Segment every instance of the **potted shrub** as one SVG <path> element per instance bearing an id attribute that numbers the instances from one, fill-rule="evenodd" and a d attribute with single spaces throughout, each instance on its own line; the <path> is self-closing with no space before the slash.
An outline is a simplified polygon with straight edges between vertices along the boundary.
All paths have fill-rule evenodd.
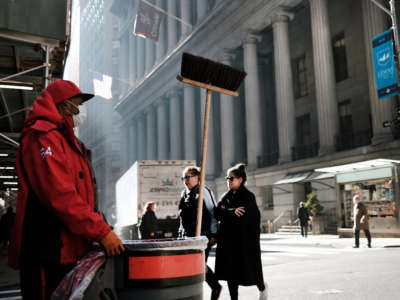
<path id="1" fill-rule="evenodd" d="M 312 232 L 314 234 L 320 234 L 324 232 L 326 227 L 325 220 L 322 215 L 322 212 L 324 208 L 321 204 L 315 193 L 309 193 L 306 197 L 307 199 L 304 204 L 305 206 L 309 211 L 311 216 Z"/>

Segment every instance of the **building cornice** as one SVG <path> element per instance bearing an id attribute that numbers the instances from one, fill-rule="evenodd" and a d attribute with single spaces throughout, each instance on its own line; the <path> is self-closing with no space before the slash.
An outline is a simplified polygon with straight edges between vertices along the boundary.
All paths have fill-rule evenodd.
<path id="1" fill-rule="evenodd" d="M 134 111 L 142 109 L 162 96 L 170 89 L 177 84 L 176 77 L 180 72 L 181 56 L 184 51 L 205 57 L 219 57 L 221 49 L 225 48 L 232 49 L 236 49 L 242 45 L 242 37 L 249 32 L 255 33 L 259 32 L 266 27 L 271 25 L 271 14 L 282 8 L 282 3 L 289 7 L 296 7 L 302 0 L 286 0 L 254 1 L 251 6 L 247 1 L 237 0 L 231 1 L 223 1 L 198 25 L 194 29 L 187 37 L 179 42 L 176 48 L 165 56 L 153 69 L 143 80 L 139 81 L 135 89 L 132 90 L 119 101 L 114 107 L 122 116 L 131 115 Z M 178 85 L 183 86 L 181 82 Z M 214 17 L 218 14 L 218 18 Z"/>

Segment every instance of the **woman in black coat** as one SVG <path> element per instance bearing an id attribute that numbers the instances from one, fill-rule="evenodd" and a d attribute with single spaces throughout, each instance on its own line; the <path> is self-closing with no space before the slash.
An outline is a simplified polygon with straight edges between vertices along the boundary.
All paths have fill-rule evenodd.
<path id="1" fill-rule="evenodd" d="M 155 211 L 155 203 L 153 202 L 147 202 L 145 208 L 145 212 L 142 217 L 141 223 L 139 228 L 141 233 L 141 238 L 144 239 L 154 239 L 156 238 L 157 224 L 158 221 L 154 211 Z"/>
<path id="2" fill-rule="evenodd" d="M 215 269 L 218 280 L 227 280 L 231 299 L 238 300 L 238 289 L 239 285 L 248 286 L 256 284 L 260 292 L 260 300 L 267 300 L 267 290 L 263 278 L 260 245 L 260 214 L 254 194 L 247 189 L 244 185 L 247 179 L 245 164 L 239 164 L 228 170 L 227 182 L 229 190 L 223 195 L 215 211 L 215 217 L 219 222 L 218 241 L 216 253 L 216 264 Z"/>

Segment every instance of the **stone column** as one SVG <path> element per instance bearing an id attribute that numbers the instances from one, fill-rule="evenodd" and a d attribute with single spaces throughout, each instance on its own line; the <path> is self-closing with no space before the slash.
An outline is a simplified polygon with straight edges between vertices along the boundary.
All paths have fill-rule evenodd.
<path id="1" fill-rule="evenodd" d="M 392 110 L 394 98 L 391 98 L 382 100 L 378 100 L 377 90 L 374 71 L 372 52 L 372 38 L 388 29 L 388 24 L 385 13 L 370 1 L 361 1 L 362 5 L 363 22 L 366 57 L 366 66 L 368 74 L 368 82 L 370 103 L 372 119 L 372 126 L 373 134 L 372 143 L 377 144 L 382 142 L 389 141 L 393 139 L 390 128 L 383 128 L 382 123 L 393 118 Z"/>
<path id="2" fill-rule="evenodd" d="M 175 160 L 182 159 L 182 150 L 181 152 L 182 145 L 181 122 L 181 116 L 182 118 L 181 109 L 181 102 L 179 90 L 176 88 L 174 88 L 168 92 L 168 95 L 170 107 L 170 159 Z"/>
<path id="3" fill-rule="evenodd" d="M 211 98 L 211 106 L 208 127 L 207 153 L 206 170 L 206 174 L 208 178 L 209 176 L 214 177 L 216 174 L 216 167 L 215 150 L 216 152 L 214 133 L 214 123 L 215 121 L 213 117 L 213 102 L 216 100 L 212 98 L 215 94 Z M 200 89 L 201 117 L 201 135 L 199 151 L 200 151 L 200 161 L 202 160 L 201 153 L 203 139 L 204 131 L 204 119 L 205 115 L 206 95 L 206 89 Z"/>
<path id="4" fill-rule="evenodd" d="M 294 99 L 293 84 L 291 62 L 289 41 L 288 26 L 290 15 L 288 15 L 283 12 L 279 12 L 272 18 L 273 25 L 274 57 L 275 80 L 276 94 L 277 122 L 279 145 L 280 163 L 291 161 L 291 152 L 295 142 L 295 114 Z"/>
<path id="5" fill-rule="evenodd" d="M 164 16 L 160 25 L 159 40 L 156 45 L 156 61 L 159 62 L 163 56 L 165 52 L 165 45 L 164 43 L 165 39 L 164 39 L 166 32 L 165 28 L 166 26 L 166 20 L 168 17 L 164 15 Z M 163 9 L 163 0 L 157 0 L 157 6 L 162 9 Z"/>
<path id="6" fill-rule="evenodd" d="M 168 125 L 168 108 L 166 102 L 165 104 L 165 99 L 161 98 L 159 102 L 157 104 L 157 144 L 158 154 L 157 156 L 158 160 L 167 160 L 168 158 L 168 142 L 169 138 Z"/>
<path id="7" fill-rule="evenodd" d="M 120 153 L 121 160 L 123 165 L 120 167 L 124 170 L 126 170 L 130 164 L 130 126 L 129 122 L 128 122 L 121 124 L 121 143 L 120 147 L 121 155 Z"/>
<path id="8" fill-rule="evenodd" d="M 145 58 L 146 56 L 145 63 L 145 72 L 146 74 L 150 72 L 152 69 L 154 64 L 155 52 L 155 46 L 153 40 L 149 39 L 146 39 L 145 44 L 146 49 L 146 53 Z"/>
<path id="9" fill-rule="evenodd" d="M 120 69 L 121 71 L 120 76 L 122 80 L 122 93 L 124 94 L 126 93 L 128 89 L 129 79 L 129 63 L 124 63 L 126 64 L 122 64 Z M 121 55 L 120 60 L 125 60 L 125 61 L 129 60 L 129 44 L 128 35 L 129 34 L 125 33 L 121 36 Z"/>
<path id="10" fill-rule="evenodd" d="M 183 100 L 184 114 L 184 124 L 183 128 L 184 134 L 184 159 L 189 160 L 197 160 L 197 145 L 196 141 L 197 141 L 196 137 L 197 133 L 196 128 L 196 91 L 194 87 L 189 85 L 184 85 L 183 90 L 184 95 Z"/>
<path id="11" fill-rule="evenodd" d="M 186 23 L 188 24 L 180 23 L 182 24 L 181 25 L 181 39 L 185 38 L 191 31 L 191 29 L 190 25 L 186 25 L 189 24 L 193 24 L 191 23 L 192 9 L 192 0 L 181 0 L 181 17 Z"/>
<path id="12" fill-rule="evenodd" d="M 310 4 L 312 32 L 313 53 L 314 67 L 314 74 L 316 90 L 316 101 L 317 103 L 320 155 L 333 152 L 335 151 L 335 140 L 338 133 L 338 106 L 336 96 L 336 86 L 332 46 L 327 5 L 327 0 L 309 0 Z"/>
<path id="13" fill-rule="evenodd" d="M 157 136 L 156 117 L 155 110 L 153 106 L 150 106 L 147 111 L 146 115 L 147 129 L 147 144 L 147 159 L 151 160 L 155 160 L 156 159 L 157 149 L 157 143 L 156 134 Z"/>
<path id="14" fill-rule="evenodd" d="M 199 23 L 205 16 L 207 12 L 208 6 L 208 1 L 204 0 L 196 0 L 197 7 L 196 5 L 197 13 L 197 23 Z"/>
<path id="15" fill-rule="evenodd" d="M 231 96 L 221 93 L 220 96 L 220 101 L 221 139 L 221 145 L 222 167 L 222 171 L 224 175 L 226 171 L 235 161 L 235 134 L 234 111 L 234 101 L 238 100 Z M 221 58 L 221 63 L 232 66 L 232 62 L 234 55 L 230 53 L 224 53 Z"/>
<path id="16" fill-rule="evenodd" d="M 168 17 L 168 22 L 167 20 L 168 28 L 168 52 L 175 48 L 176 45 L 178 40 L 177 27 L 177 22 L 174 18 Z M 169 14 L 176 16 L 177 14 L 176 4 L 176 0 L 171 0 L 167 1 L 168 9 Z"/>
<path id="17" fill-rule="evenodd" d="M 244 56 L 244 67 L 247 75 L 245 79 L 245 97 L 246 119 L 247 154 L 248 164 L 249 171 L 257 168 L 257 157 L 262 155 L 262 129 L 260 97 L 259 74 L 258 68 L 257 47 L 256 43 L 260 40 L 259 36 L 249 33 L 245 38 L 243 42 Z"/>
<path id="18" fill-rule="evenodd" d="M 138 159 L 136 160 L 145 160 L 146 158 L 146 133 L 145 120 L 144 115 L 140 115 L 138 118 L 138 134 L 137 132 L 138 140 Z"/>
<path id="19" fill-rule="evenodd" d="M 128 56 L 129 54 L 129 87 L 131 87 L 135 86 L 136 78 L 136 53 L 136 40 L 134 35 L 130 34 L 129 37 L 130 42 L 129 51 Z"/>
<path id="20" fill-rule="evenodd" d="M 137 124 L 135 119 L 133 119 L 129 122 L 129 126 L 128 145 L 129 145 L 128 149 L 129 165 L 132 165 L 137 158 Z"/>
<path id="21" fill-rule="evenodd" d="M 137 37 L 137 58 L 138 70 L 138 74 L 137 79 L 139 80 L 143 79 L 145 72 L 145 55 L 146 57 L 145 48 L 145 39 L 141 37 Z"/>

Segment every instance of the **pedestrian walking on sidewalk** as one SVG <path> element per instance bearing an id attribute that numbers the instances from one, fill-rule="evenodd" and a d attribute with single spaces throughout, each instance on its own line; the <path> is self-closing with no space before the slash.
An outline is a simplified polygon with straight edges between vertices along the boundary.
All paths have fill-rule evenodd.
<path id="1" fill-rule="evenodd" d="M 156 237 L 156 233 L 158 226 L 157 222 L 158 222 L 157 218 L 155 214 L 155 210 L 156 206 L 154 202 L 147 202 L 145 206 L 145 211 L 142 217 L 141 222 L 139 227 L 141 235 L 141 239 L 145 240 L 146 239 L 155 239 Z"/>
<path id="2" fill-rule="evenodd" d="M 359 195 L 355 195 L 353 198 L 354 207 L 353 208 L 354 225 L 353 226 L 355 242 L 354 248 L 359 248 L 359 240 L 360 230 L 363 230 L 368 241 L 368 247 L 371 248 L 371 235 L 369 229 L 369 221 L 368 212 L 366 206 L 362 203 Z"/>
<path id="3" fill-rule="evenodd" d="M 300 202 L 297 214 L 300 222 L 301 231 L 301 235 L 306 238 L 307 238 L 308 228 L 309 224 L 308 223 L 310 218 L 309 216 L 308 209 L 304 206 L 304 202 Z"/>
<path id="4" fill-rule="evenodd" d="M 227 281 L 231 299 L 238 300 L 238 291 L 239 285 L 246 286 L 256 285 L 260 292 L 259 300 L 267 300 L 267 288 L 264 282 L 262 268 L 260 242 L 260 213 L 256 203 L 255 195 L 246 188 L 245 185 L 247 178 L 246 169 L 244 164 L 238 164 L 228 170 L 226 180 L 227 180 L 228 190 L 222 197 L 218 204 L 215 212 L 217 220 L 219 221 L 218 240 L 216 255 L 216 264 L 215 268 L 218 279 Z"/>
<path id="5" fill-rule="evenodd" d="M 56 80 L 47 86 L 36 100 L 27 117 L 20 138 L 20 145 L 18 149 L 16 166 L 18 177 L 18 192 L 17 207 L 9 253 L 9 266 L 20 270 L 21 293 L 24 300 L 50 299 L 53 292 L 64 277 L 88 251 L 94 241 L 101 242 L 109 256 L 125 251 L 122 242 L 103 219 L 100 213 L 95 211 L 94 177 L 89 164 L 88 152 L 84 150 L 75 137 L 74 128 L 82 120 L 84 108 L 81 104 L 94 96 L 90 94 L 84 94 L 74 83 L 64 80 Z"/>
<path id="6" fill-rule="evenodd" d="M 197 211 L 200 183 L 200 168 L 195 166 L 190 166 L 185 168 L 182 174 L 182 179 L 186 188 L 182 192 L 179 206 L 180 214 L 180 222 L 179 235 L 181 236 L 194 237 L 196 229 Z M 214 212 L 216 205 L 212 191 L 207 187 L 205 185 L 203 192 L 203 203 L 202 218 L 201 235 L 207 236 L 209 242 L 205 251 L 205 260 L 207 261 L 210 250 L 216 243 L 217 223 L 214 216 Z M 210 267 L 206 266 L 206 281 L 212 290 L 211 295 L 211 300 L 216 300 L 219 298 L 222 288 L 217 279 L 214 273 Z"/>

